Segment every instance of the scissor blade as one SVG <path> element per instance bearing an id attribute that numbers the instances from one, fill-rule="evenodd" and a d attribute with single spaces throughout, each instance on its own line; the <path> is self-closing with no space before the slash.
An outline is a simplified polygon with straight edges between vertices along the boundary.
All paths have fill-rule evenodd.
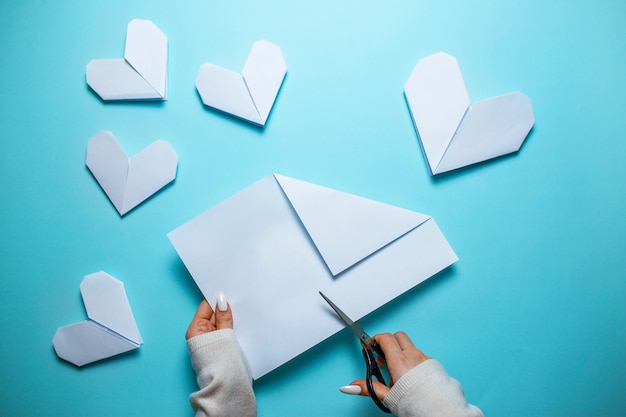
<path id="1" fill-rule="evenodd" d="M 339 317 L 360 341 L 364 345 L 368 345 L 371 339 L 369 335 L 367 335 L 359 322 L 355 322 L 351 319 L 337 306 L 327 297 L 319 290 L 319 293 L 326 301 Z"/>

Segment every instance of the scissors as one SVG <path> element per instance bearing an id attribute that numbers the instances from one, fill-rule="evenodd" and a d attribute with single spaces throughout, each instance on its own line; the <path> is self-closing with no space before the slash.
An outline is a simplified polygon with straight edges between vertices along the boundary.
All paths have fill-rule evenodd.
<path id="1" fill-rule="evenodd" d="M 320 291 L 320 294 L 326 301 L 344 323 L 360 341 L 362 346 L 362 351 L 366 364 L 366 382 L 369 395 L 377 406 L 386 413 L 390 413 L 390 411 L 376 395 L 373 385 L 372 378 L 374 377 L 382 384 L 387 385 L 383 376 L 377 363 L 377 358 L 385 364 L 385 356 L 383 351 L 379 344 L 364 331 L 360 323 L 352 321 L 347 315 Z"/>

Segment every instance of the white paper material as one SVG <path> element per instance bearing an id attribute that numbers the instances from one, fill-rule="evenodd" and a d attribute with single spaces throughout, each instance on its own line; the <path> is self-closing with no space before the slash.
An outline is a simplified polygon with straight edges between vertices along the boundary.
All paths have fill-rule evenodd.
<path id="1" fill-rule="evenodd" d="M 124 59 L 98 59 L 90 61 L 86 67 L 86 79 L 89 86 L 104 100 L 167 100 L 167 59 L 168 53 L 167 38 L 151 20 L 134 19 L 128 24 Z"/>
<path id="2" fill-rule="evenodd" d="M 333 275 L 336 275 L 428 220 L 429 216 L 338 191 L 276 174 L 276 178 L 328 267 Z M 358 206 L 358 212 L 354 211 Z"/>
<path id="3" fill-rule="evenodd" d="M 452 170 L 518 151 L 535 122 L 531 100 L 519 91 L 478 102 L 470 108 L 470 100 L 456 59 L 446 53 L 440 52 L 419 60 L 404 88 L 404 93 L 432 175 Z"/>
<path id="4" fill-rule="evenodd" d="M 128 157 L 110 131 L 99 131 L 88 143 L 86 162 L 87 166 L 119 213 L 122 216 L 175 179 L 177 170 L 178 157 L 175 151 L 167 141 L 157 140 L 131 158 Z"/>
<path id="5" fill-rule="evenodd" d="M 344 328 L 317 291 L 323 291 L 355 321 L 452 264 L 458 259 L 433 219 L 425 215 L 279 175 L 269 175 L 168 234 L 170 240 L 206 299 L 212 303 L 219 291 L 225 291 L 235 315 L 235 331 L 252 368 L 253 377 L 257 379 Z M 336 263 L 338 273 L 334 274 L 328 267 Z M 333 234 L 338 243 L 331 242 Z"/>
<path id="6" fill-rule="evenodd" d="M 52 341 L 57 356 L 76 365 L 81 366 L 135 349 L 139 348 L 143 342 L 127 298 L 123 283 L 105 272 L 101 271 L 96 273 L 85 276 L 80 286 L 82 296 L 89 320 L 61 327 L 57 331 Z"/>
<path id="7" fill-rule="evenodd" d="M 287 70 L 286 64 L 280 48 L 276 45 L 266 40 L 260 40 L 254 44 L 241 74 L 206 62 L 200 68 L 196 80 L 196 86 L 204 104 L 261 126 L 265 124 L 281 86 Z"/>

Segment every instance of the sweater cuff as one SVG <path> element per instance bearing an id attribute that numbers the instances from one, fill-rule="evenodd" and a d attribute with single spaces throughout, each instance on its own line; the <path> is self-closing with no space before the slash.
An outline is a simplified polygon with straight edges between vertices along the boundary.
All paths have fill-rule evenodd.
<path id="1" fill-rule="evenodd" d="M 405 395 L 416 385 L 422 384 L 431 374 L 440 373 L 446 374 L 445 370 L 441 364 L 441 363 L 434 359 L 428 359 L 410 370 L 401 377 L 393 386 L 387 395 L 385 396 L 384 401 L 395 413 L 394 408 L 397 410 L 397 406 Z"/>
<path id="2" fill-rule="evenodd" d="M 192 354 L 199 349 L 205 347 L 209 346 L 215 343 L 219 343 L 226 340 L 235 340 L 235 334 L 233 329 L 222 329 L 202 334 L 195 336 L 187 340 L 187 346 L 190 354 Z"/>
<path id="3" fill-rule="evenodd" d="M 414 389 L 421 386 L 428 385 L 428 379 L 437 374 L 442 375 L 447 375 L 446 371 L 441 363 L 434 359 L 428 359 L 410 370 L 401 377 L 393 386 L 387 395 L 385 396 L 384 401 L 393 412 L 397 415 L 402 400 Z"/>
<path id="4" fill-rule="evenodd" d="M 232 370 L 237 369 L 241 371 L 248 381 L 252 380 L 250 368 L 245 357 L 238 343 L 233 329 L 222 329 L 193 337 L 186 341 L 190 353 L 192 366 L 196 373 L 197 377 L 198 386 L 202 388 L 210 384 L 216 377 L 220 377 L 221 373 L 226 372 L 228 368 Z"/>
<path id="5" fill-rule="evenodd" d="M 441 416 L 471 416 L 484 416 L 479 408 L 467 403 L 461 386 L 458 381 L 448 375 L 441 363 L 433 359 L 429 359 L 410 370 L 397 381 L 384 399 L 390 410 L 399 415 L 424 416 L 436 415 Z"/>

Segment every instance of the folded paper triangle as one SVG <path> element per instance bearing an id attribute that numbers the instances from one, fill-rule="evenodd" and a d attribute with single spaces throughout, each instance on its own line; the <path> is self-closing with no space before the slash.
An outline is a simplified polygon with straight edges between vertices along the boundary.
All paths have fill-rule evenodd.
<path id="1" fill-rule="evenodd" d="M 81 322 L 61 327 L 57 331 L 53 339 L 53 346 L 58 357 L 79 367 L 101 360 L 137 349 L 139 347 L 125 339 L 119 337 L 105 328 L 92 321 Z"/>
<path id="2" fill-rule="evenodd" d="M 430 216 L 310 183 L 276 174 L 273 174 L 296 212 L 332 274 L 336 275 L 340 273 L 426 221 Z"/>
<path id="3" fill-rule="evenodd" d="M 167 37 L 151 20 L 133 19 L 128 25 L 124 56 L 126 60 L 147 83 L 154 88 L 160 98 L 167 99 Z"/>
<path id="4" fill-rule="evenodd" d="M 79 366 L 87 364 L 139 348 L 143 342 L 127 298 L 123 283 L 105 272 L 101 271 L 86 276 L 80 286 L 82 296 L 89 320 L 61 327 L 56 332 L 52 342 L 56 353 L 58 357 Z"/>

